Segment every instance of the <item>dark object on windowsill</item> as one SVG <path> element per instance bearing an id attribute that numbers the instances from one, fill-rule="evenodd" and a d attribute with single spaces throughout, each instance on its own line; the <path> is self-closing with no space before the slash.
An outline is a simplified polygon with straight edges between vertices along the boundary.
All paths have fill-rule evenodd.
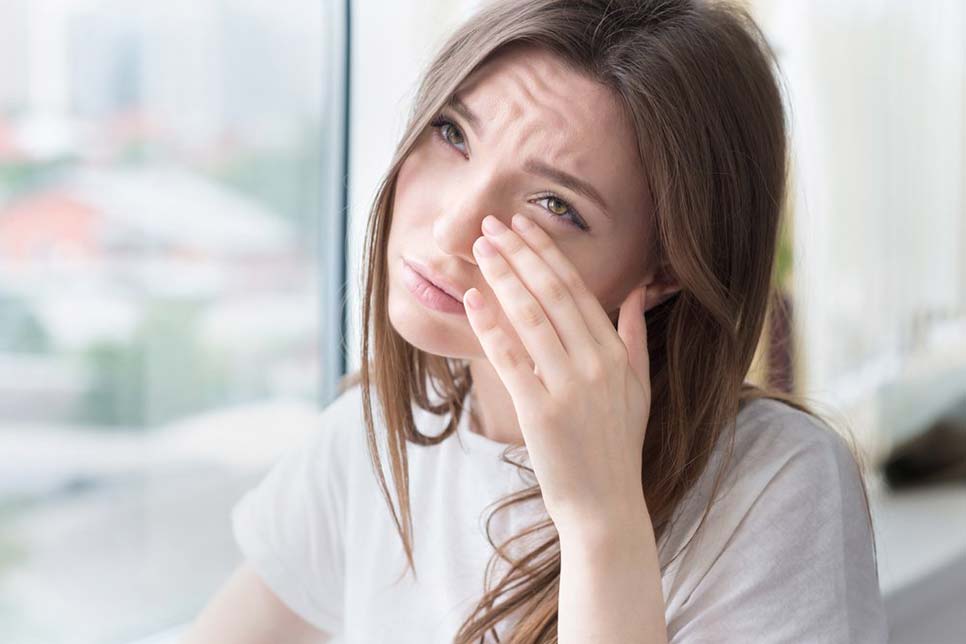
<path id="1" fill-rule="evenodd" d="M 966 416 L 957 413 L 942 416 L 921 433 L 893 448 L 883 465 L 885 480 L 892 489 L 898 489 L 950 482 L 966 482 Z"/>

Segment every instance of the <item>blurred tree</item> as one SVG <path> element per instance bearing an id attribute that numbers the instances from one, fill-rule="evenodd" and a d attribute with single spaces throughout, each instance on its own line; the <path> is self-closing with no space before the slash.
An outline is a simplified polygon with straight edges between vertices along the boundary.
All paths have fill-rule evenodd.
<path id="1" fill-rule="evenodd" d="M 50 342 L 49 335 L 32 309 L 29 301 L 23 297 L 11 294 L 0 294 L 0 352 L 31 353 L 48 353 Z"/>
<path id="2" fill-rule="evenodd" d="M 207 174 L 220 183 L 252 198 L 292 224 L 297 232 L 298 243 L 310 245 L 318 225 L 317 218 L 321 202 L 320 177 L 328 176 L 328 168 L 324 166 L 322 133 L 318 124 L 309 121 L 304 124 L 303 132 L 291 145 L 282 147 L 240 148 L 221 162 L 207 169 Z M 308 246 L 300 250 L 310 251 Z"/>
<path id="3" fill-rule="evenodd" d="M 98 342 L 84 353 L 92 374 L 92 384 L 81 405 L 80 414 L 83 421 L 106 427 L 149 427 L 189 415 L 225 401 L 228 395 L 228 371 L 222 358 L 216 353 L 206 349 L 197 336 L 197 321 L 202 305 L 182 300 L 162 300 L 149 303 L 130 344 Z"/>

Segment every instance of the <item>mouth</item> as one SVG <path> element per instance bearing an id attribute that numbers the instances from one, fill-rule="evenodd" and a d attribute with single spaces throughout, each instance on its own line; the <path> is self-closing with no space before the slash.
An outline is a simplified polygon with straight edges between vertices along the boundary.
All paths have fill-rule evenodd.
<path id="1" fill-rule="evenodd" d="M 419 276 L 436 288 L 456 300 L 461 302 L 463 294 L 466 289 L 461 290 L 453 284 L 447 279 L 435 273 L 424 264 L 418 261 L 407 258 L 403 258 L 403 262 L 409 266 L 409 268 L 419 274 Z"/>
<path id="2" fill-rule="evenodd" d="M 455 287 L 435 276 L 422 264 L 402 258 L 402 280 L 415 299 L 425 307 L 436 311 L 461 315 L 467 315 L 461 297 L 455 297 L 451 294 L 456 291 Z"/>

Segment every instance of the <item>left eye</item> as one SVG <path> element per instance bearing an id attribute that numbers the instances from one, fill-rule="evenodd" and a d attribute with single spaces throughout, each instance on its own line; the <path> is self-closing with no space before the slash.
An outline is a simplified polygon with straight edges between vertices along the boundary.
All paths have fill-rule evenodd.
<path id="1" fill-rule="evenodd" d="M 567 202 L 554 195 L 548 195 L 535 200 L 535 202 L 548 202 L 548 204 L 556 204 L 544 206 L 546 210 L 554 215 L 552 219 L 565 221 L 567 225 L 574 226 L 582 230 L 587 229 L 579 215 Z"/>

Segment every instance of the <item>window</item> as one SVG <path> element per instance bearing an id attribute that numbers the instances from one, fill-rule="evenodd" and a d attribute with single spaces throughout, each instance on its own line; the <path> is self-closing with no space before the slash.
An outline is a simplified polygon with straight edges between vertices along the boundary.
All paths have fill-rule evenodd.
<path id="1" fill-rule="evenodd" d="M 294 0 L 282 4 L 245 0 L 143 3 L 130 0 L 8 0 L 0 5 L 0 526 L 0 641 L 93 642 L 133 640 L 192 619 L 237 563 L 228 509 L 335 394 L 336 379 L 343 373 L 345 46 L 343 4 Z"/>
<path id="2" fill-rule="evenodd" d="M 794 298 L 802 349 L 803 393 L 863 419 L 856 429 L 868 435 L 869 447 L 875 448 L 914 430 L 966 390 L 966 193 L 962 184 L 966 171 L 966 6 L 959 2 L 910 3 L 893 0 L 873 3 L 803 2 L 787 1 L 754 4 L 777 45 L 788 91 L 793 134 Z"/>

